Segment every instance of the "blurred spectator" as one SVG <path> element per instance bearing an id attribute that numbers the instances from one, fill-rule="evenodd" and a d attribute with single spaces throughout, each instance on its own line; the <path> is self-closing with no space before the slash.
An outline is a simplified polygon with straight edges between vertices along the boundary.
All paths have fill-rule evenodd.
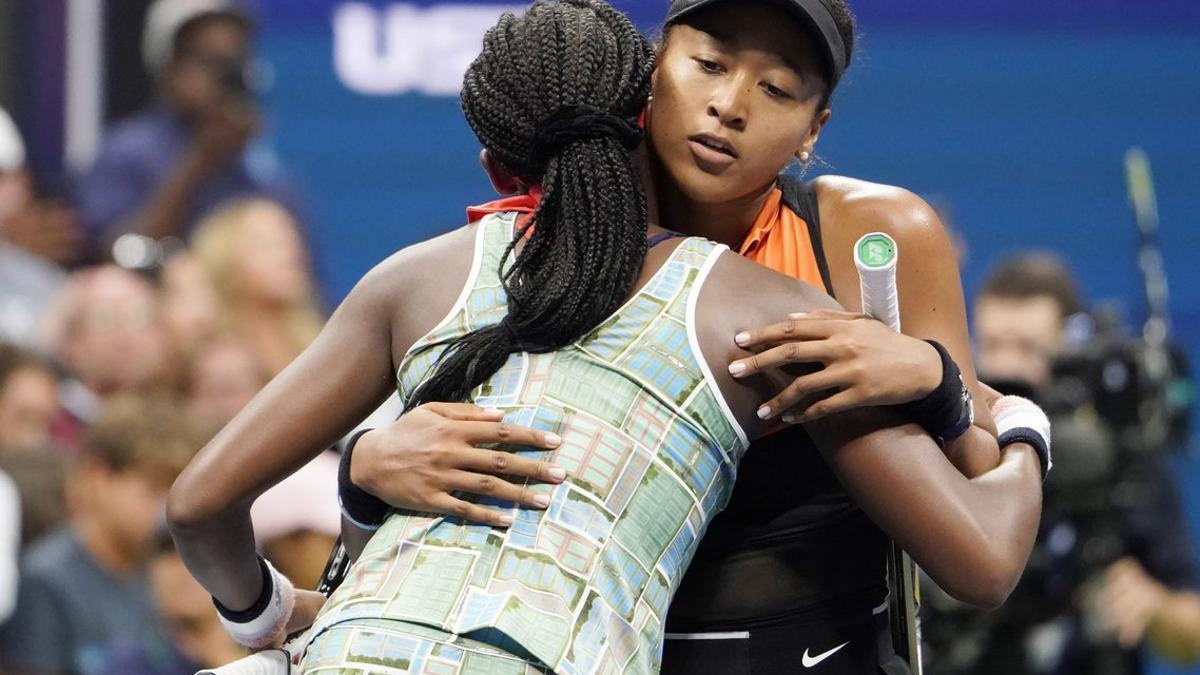
<path id="1" fill-rule="evenodd" d="M 253 352 L 245 342 L 233 336 L 221 335 L 202 343 L 191 355 L 184 378 L 184 394 L 188 413 L 202 428 L 216 432 L 233 418 L 258 392 L 266 382 L 266 377 Z"/>
<path id="2" fill-rule="evenodd" d="M 56 440 L 70 447 L 77 445 L 79 427 L 95 416 L 100 400 L 120 393 L 142 393 L 163 386 L 170 352 L 160 319 L 157 295 L 150 283 L 134 273 L 113 265 L 104 265 L 74 272 L 50 313 L 45 330 L 48 346 L 75 379 L 64 383 L 60 399 L 69 416 L 56 431 Z"/>
<path id="3" fill-rule="evenodd" d="M 272 376 L 284 368 L 317 336 L 324 322 L 319 309 L 309 255 L 296 222 L 289 211 L 277 202 L 256 198 L 224 206 L 199 224 L 191 242 L 191 252 L 216 285 L 226 326 L 247 341 L 268 374 Z"/>
<path id="4" fill-rule="evenodd" d="M 149 399 L 125 398 L 108 402 L 101 418 L 89 431 L 83 454 L 73 464 L 67 483 L 69 526 L 33 544 L 23 556 L 17 610 L 0 635 L 0 655 L 6 668 L 17 672 L 90 674 L 104 672 L 115 649 L 131 642 L 162 643 L 165 639 L 147 587 L 144 565 L 155 533 L 162 521 L 166 494 L 172 482 L 202 444 L 184 416 L 164 402 Z"/>
<path id="5" fill-rule="evenodd" d="M 185 253 L 179 253 L 169 258 L 163 265 L 159 281 L 161 307 L 164 326 L 172 344 L 172 351 L 178 354 L 189 354 L 205 341 L 212 338 L 219 331 L 220 309 L 216 291 L 206 272 L 192 256 Z"/>
<path id="6" fill-rule="evenodd" d="M 47 175 L 31 174 L 32 190 L 23 208 L 10 215 L 4 224 L 3 235 L 7 242 L 44 261 L 59 267 L 68 267 L 77 262 L 82 254 L 83 242 L 83 231 L 79 216 L 74 206 L 71 193 L 65 180 Z"/>
<path id="7" fill-rule="evenodd" d="M 170 236 L 186 238 L 196 220 L 223 201 L 247 193 L 267 193 L 288 201 L 291 193 L 281 176 L 277 160 L 263 144 L 256 143 L 262 124 L 249 67 L 254 27 L 251 17 L 233 0 L 157 0 L 147 12 L 142 52 L 147 66 L 157 82 L 158 102 L 149 109 L 118 124 L 103 138 L 95 164 L 82 176 L 79 185 L 79 203 L 94 256 L 106 259 L 112 243 L 123 233 L 131 232 L 157 239 Z"/>
<path id="8" fill-rule="evenodd" d="M 53 262 L 41 255 L 39 237 L 52 242 L 65 240 L 58 233 L 63 222 L 61 210 L 38 204 L 34 194 L 30 175 L 25 166 L 25 149 L 17 128 L 7 113 L 0 109 L 0 340 L 32 347 L 37 345 L 38 331 L 44 311 L 63 283 L 65 275 Z M 53 251 L 63 250 L 55 244 L 47 248 Z"/>
<path id="9" fill-rule="evenodd" d="M 66 460 L 63 452 L 51 446 L 4 449 L 0 454 L 0 469 L 8 474 L 15 484 L 20 497 L 20 531 L 22 548 L 63 525 L 67 518 L 65 492 Z"/>
<path id="10" fill-rule="evenodd" d="M 1062 374 L 1055 364 L 1086 363 L 1086 373 L 1113 363 L 1102 343 L 1067 344 L 1066 320 L 1083 310 L 1074 280 L 1064 264 L 1051 255 L 1035 254 L 1005 260 L 991 273 L 974 305 L 973 320 L 980 379 L 1002 390 L 1030 392 L 1044 404 L 1054 424 L 1056 466 L 1045 484 L 1042 522 L 1026 573 L 1004 607 L 987 615 L 945 602 L 935 593 L 926 593 L 924 634 L 929 651 L 926 664 L 929 675 L 1077 675 L 1141 673 L 1144 667 L 1137 649 L 1144 645 L 1171 661 L 1186 663 L 1200 660 L 1200 599 L 1195 558 L 1178 489 L 1163 456 L 1167 448 L 1134 448 L 1111 426 L 1116 421 L 1097 416 L 1089 381 L 1072 376 L 1059 388 Z"/>
<path id="11" fill-rule="evenodd" d="M 11 345 L 0 343 L 0 450 L 44 445 L 50 441 L 52 424 L 58 411 L 58 384 L 56 375 L 48 363 L 32 353 Z"/>
<path id="12" fill-rule="evenodd" d="M 118 650 L 105 671 L 110 675 L 191 675 L 200 669 L 218 667 L 247 655 L 231 638 L 218 619 L 209 594 L 188 572 L 169 535 L 164 531 L 156 537 L 154 554 L 148 565 L 149 576 L 153 597 L 169 641 L 166 645 L 129 644 Z"/>
<path id="13" fill-rule="evenodd" d="M 1074 279 L 1059 259 L 1048 254 L 1030 254 L 1005 261 L 988 277 L 975 303 L 973 318 L 978 368 L 988 379 L 1025 382 L 1038 388 L 1048 383 L 1052 358 L 1064 344 L 1066 319 L 1083 310 Z"/>

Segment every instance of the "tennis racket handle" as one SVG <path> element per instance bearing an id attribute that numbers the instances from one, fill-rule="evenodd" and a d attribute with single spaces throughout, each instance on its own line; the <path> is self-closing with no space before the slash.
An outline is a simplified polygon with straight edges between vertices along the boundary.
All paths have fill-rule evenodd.
<path id="1" fill-rule="evenodd" d="M 894 330 L 900 331 L 900 321 L 898 291 L 896 279 L 896 270 L 898 258 L 898 248 L 894 240 L 886 234 L 877 232 L 864 235 L 855 246 L 855 262 L 859 273 L 862 305 L 863 313 L 880 321 Z"/>

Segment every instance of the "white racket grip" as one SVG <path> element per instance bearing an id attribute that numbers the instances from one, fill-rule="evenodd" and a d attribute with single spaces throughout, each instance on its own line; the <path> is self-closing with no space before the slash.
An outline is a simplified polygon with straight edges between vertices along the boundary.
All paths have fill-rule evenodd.
<path id="1" fill-rule="evenodd" d="M 859 272 L 862 307 L 863 313 L 876 319 L 898 332 L 901 329 L 896 271 L 898 256 L 898 249 L 894 240 L 886 234 L 877 232 L 865 235 L 856 244 L 854 249 L 856 266 Z"/>

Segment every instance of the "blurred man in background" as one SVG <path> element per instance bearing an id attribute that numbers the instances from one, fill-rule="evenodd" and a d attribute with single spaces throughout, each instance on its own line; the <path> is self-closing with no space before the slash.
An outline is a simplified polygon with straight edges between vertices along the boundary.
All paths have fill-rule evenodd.
<path id="1" fill-rule="evenodd" d="M 254 27 L 250 16 L 233 0 L 158 0 L 147 12 L 143 48 L 146 64 L 157 83 L 159 101 L 151 108 L 116 125 L 103 139 L 96 163 L 80 178 L 78 198 L 94 258 L 108 258 L 113 242 L 124 233 L 134 233 L 155 239 L 173 236 L 186 238 L 196 220 L 220 203 L 240 195 L 266 193 L 291 202 L 291 193 L 282 179 L 276 159 L 263 145 L 254 143 L 261 131 L 262 121 L 249 69 Z"/>
<path id="2" fill-rule="evenodd" d="M 158 294 L 149 282 L 134 272 L 110 264 L 76 271 L 70 278 L 48 315 L 45 327 L 45 339 L 51 353 L 73 376 L 62 384 L 60 398 L 65 412 L 55 430 L 55 440 L 69 448 L 76 446 L 83 427 L 95 417 L 104 399 L 121 394 L 144 394 L 165 388 L 171 348 L 161 321 Z"/>
<path id="3" fill-rule="evenodd" d="M 1031 395 L 1045 407 L 1054 421 L 1056 465 L 1070 470 L 1052 473 L 1046 484 L 1042 527 L 1025 576 L 1007 604 L 995 613 L 983 614 L 955 605 L 935 592 L 926 595 L 925 635 L 929 649 L 928 671 L 931 675 L 990 674 L 1120 675 L 1143 672 L 1138 650 L 1144 644 L 1169 660 L 1186 664 L 1200 659 L 1200 609 L 1195 562 L 1180 498 L 1163 456 L 1168 449 L 1140 443 L 1136 427 L 1143 421 L 1119 419 L 1109 412 L 1105 397 L 1146 395 L 1119 382 L 1118 373 L 1137 371 L 1138 343 L 1102 335 L 1069 335 L 1083 308 L 1069 270 L 1054 256 L 1034 254 L 1003 261 L 988 279 L 975 302 L 973 320 L 980 378 L 1004 392 Z M 1090 379 L 1096 374 L 1110 379 L 1103 383 Z"/>
<path id="4" fill-rule="evenodd" d="M 1055 258 L 1049 255 L 1032 254 L 1003 262 L 989 277 L 975 302 L 973 318 L 974 337 L 978 347 L 976 357 L 979 370 L 993 380 L 1023 382 L 1033 387 L 1045 387 L 1050 381 L 1052 359 L 1064 345 L 1067 319 L 1083 311 L 1076 286 L 1068 270 Z"/>
<path id="5" fill-rule="evenodd" d="M 147 566 L 152 596 L 169 642 L 165 644 L 129 643 L 116 650 L 104 675 L 190 675 L 203 668 L 213 668 L 240 659 L 247 654 L 228 634 L 213 608 L 211 597 L 186 569 L 168 533 L 164 529 L 155 536 L 153 552 Z"/>
<path id="6" fill-rule="evenodd" d="M 129 643 L 164 643 L 160 620 L 148 592 L 145 564 L 155 533 L 162 521 L 166 494 L 173 480 L 202 445 L 186 419 L 171 406 L 146 399 L 130 398 L 109 402 L 103 416 L 91 427 L 82 453 L 73 463 L 67 485 L 69 526 L 35 543 L 23 554 L 16 612 L 0 633 L 0 657 L 5 668 L 18 673 L 103 673 L 116 650 L 126 649 Z"/>

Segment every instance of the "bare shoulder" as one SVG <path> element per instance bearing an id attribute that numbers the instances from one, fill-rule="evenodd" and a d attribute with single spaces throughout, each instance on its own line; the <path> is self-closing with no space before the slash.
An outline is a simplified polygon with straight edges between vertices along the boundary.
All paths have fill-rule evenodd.
<path id="1" fill-rule="evenodd" d="M 705 361 L 716 380 L 724 399 L 743 426 L 753 436 L 761 423 L 754 412 L 762 402 L 775 394 L 784 383 L 773 374 L 736 381 L 728 372 L 728 363 L 750 355 L 736 344 L 733 336 L 742 331 L 778 323 L 787 319 L 789 313 L 811 311 L 821 308 L 839 309 L 839 305 L 822 290 L 772 270 L 727 250 L 719 256 L 700 290 L 695 318 L 695 328 L 702 352 L 699 356 Z"/>
<path id="2" fill-rule="evenodd" d="M 839 176 L 824 176 L 816 180 L 823 247 L 829 266 L 835 294 L 853 311 L 859 311 L 858 297 L 859 279 L 853 256 L 854 245 L 864 234 L 884 231 L 896 241 L 904 264 L 898 278 L 901 293 L 911 306 L 915 298 L 927 298 L 931 289 L 953 283 L 956 288 L 959 284 L 955 249 L 936 212 L 923 198 L 903 188 Z"/>
<path id="3" fill-rule="evenodd" d="M 702 290 L 701 302 L 721 307 L 721 313 L 735 323 L 744 323 L 743 328 L 781 321 L 791 312 L 810 311 L 821 308 L 839 308 L 837 302 L 822 290 L 747 259 L 727 250 L 717 260 Z"/>
<path id="4" fill-rule="evenodd" d="M 364 275 L 334 314 L 334 320 L 341 315 L 359 317 L 358 322 L 366 330 L 369 325 L 384 334 L 392 346 L 393 355 L 403 354 L 411 344 L 443 318 L 459 295 L 470 273 L 474 256 L 477 225 L 469 225 L 409 246 L 392 254 Z"/>
<path id="5" fill-rule="evenodd" d="M 356 286 L 353 292 L 384 301 L 415 295 L 427 290 L 436 282 L 451 284 L 464 280 L 472 264 L 477 225 L 471 224 L 456 229 L 436 237 L 413 244 L 391 254 L 368 272 Z"/>
<path id="6" fill-rule="evenodd" d="M 834 225 L 827 230 L 823 227 L 822 234 L 829 233 L 843 239 L 857 239 L 868 232 L 884 231 L 900 243 L 908 242 L 921 245 L 922 241 L 928 242 L 932 238 L 944 238 L 944 231 L 937 213 L 923 198 L 904 188 L 841 176 L 823 176 L 815 180 L 822 224 L 829 223 Z"/>

